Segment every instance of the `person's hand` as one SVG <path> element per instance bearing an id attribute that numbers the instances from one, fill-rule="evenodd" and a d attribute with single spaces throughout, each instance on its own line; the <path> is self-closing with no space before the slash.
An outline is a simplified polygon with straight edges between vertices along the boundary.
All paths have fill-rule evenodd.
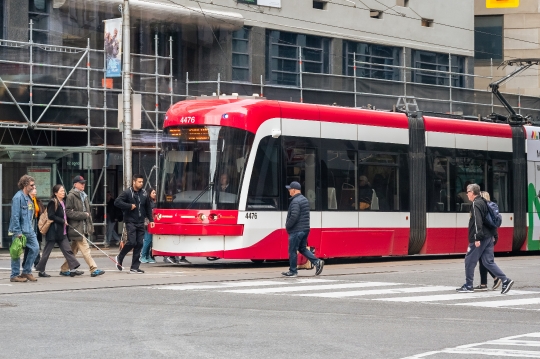
<path id="1" fill-rule="evenodd" d="M 87 218 L 90 217 L 90 214 L 87 212 L 86 211 L 87 217 Z"/>
<path id="2" fill-rule="evenodd" d="M 480 241 L 475 241 L 475 246 L 478 247 L 480 246 Z"/>
<path id="3" fill-rule="evenodd" d="M 131 210 L 133 210 L 137 207 L 136 206 L 135 204 L 132 204 Z"/>

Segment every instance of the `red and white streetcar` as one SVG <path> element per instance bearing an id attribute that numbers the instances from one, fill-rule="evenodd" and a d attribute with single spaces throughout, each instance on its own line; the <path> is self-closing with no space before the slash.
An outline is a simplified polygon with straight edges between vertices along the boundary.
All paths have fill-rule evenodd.
<path id="1" fill-rule="evenodd" d="M 300 182 L 311 207 L 311 229 L 308 240 L 319 258 L 464 253 L 467 247 L 467 228 L 470 205 L 464 193 L 467 183 L 478 183 L 497 202 L 504 219 L 495 251 L 538 249 L 538 239 L 527 239 L 527 175 L 526 136 L 535 129 L 501 124 L 360 109 L 265 100 L 260 98 L 222 97 L 182 101 L 169 108 L 165 120 L 157 207 L 154 212 L 155 221 L 153 245 L 153 255 L 218 257 L 228 259 L 275 260 L 288 258 L 288 238 L 284 227 L 288 204 L 288 193 L 284 186 L 294 180 Z"/>

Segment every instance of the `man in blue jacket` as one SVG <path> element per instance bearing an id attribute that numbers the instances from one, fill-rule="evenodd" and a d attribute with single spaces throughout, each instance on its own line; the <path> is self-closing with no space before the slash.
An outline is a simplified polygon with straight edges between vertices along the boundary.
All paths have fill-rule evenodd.
<path id="1" fill-rule="evenodd" d="M 288 272 L 283 272 L 282 275 L 286 277 L 297 277 L 297 252 L 301 253 L 313 264 L 316 269 L 315 275 L 319 275 L 323 271 L 324 261 L 315 257 L 311 251 L 307 249 L 307 240 L 310 229 L 310 208 L 309 201 L 301 193 L 301 185 L 294 180 L 287 188 L 291 197 L 291 202 L 289 206 L 286 222 L 286 229 L 289 235 L 289 257 L 290 267 Z"/>
<path id="2" fill-rule="evenodd" d="M 34 282 L 38 280 L 31 274 L 32 270 L 32 265 L 39 252 L 39 247 L 36 235 L 32 221 L 34 220 L 34 205 L 32 200 L 29 195 L 30 191 L 35 187 L 35 182 L 34 178 L 28 175 L 23 175 L 18 182 L 19 191 L 14 196 L 12 200 L 10 224 L 8 232 L 11 234 L 13 239 L 17 237 L 26 236 L 26 248 L 28 248 L 28 253 L 27 260 L 24 264 L 22 274 L 20 274 L 20 258 L 15 259 L 11 259 L 11 271 L 10 282 L 25 282 L 30 281 Z"/>
<path id="3" fill-rule="evenodd" d="M 469 184 L 467 187 L 467 195 L 472 204 L 471 208 L 468 233 L 469 244 L 465 258 L 465 266 L 466 282 L 462 287 L 455 289 L 459 292 L 464 293 L 470 293 L 474 292 L 473 286 L 474 272 L 476 265 L 481 258 L 483 265 L 494 275 L 502 281 L 502 288 L 501 293 L 504 294 L 508 293 L 514 283 L 514 281 L 507 277 L 498 266 L 494 263 L 494 235 L 497 228 L 491 228 L 485 223 L 484 219 L 488 213 L 487 203 L 480 197 L 480 187 L 476 184 Z"/>

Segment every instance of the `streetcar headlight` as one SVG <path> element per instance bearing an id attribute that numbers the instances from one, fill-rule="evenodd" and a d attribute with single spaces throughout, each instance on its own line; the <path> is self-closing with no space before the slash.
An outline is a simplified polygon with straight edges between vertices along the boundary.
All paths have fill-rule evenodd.
<path id="1" fill-rule="evenodd" d="M 198 215 L 199 220 L 203 221 L 207 219 L 207 216 L 205 214 L 201 213 Z"/>

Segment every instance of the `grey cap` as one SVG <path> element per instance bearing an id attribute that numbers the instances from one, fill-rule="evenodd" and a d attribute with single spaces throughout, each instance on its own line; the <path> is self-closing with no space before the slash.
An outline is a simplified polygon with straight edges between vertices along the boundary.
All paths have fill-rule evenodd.
<path id="1" fill-rule="evenodd" d="M 284 187 L 286 187 L 286 189 L 290 189 L 301 190 L 301 186 L 298 182 L 294 181 L 290 183 L 290 185 Z"/>

